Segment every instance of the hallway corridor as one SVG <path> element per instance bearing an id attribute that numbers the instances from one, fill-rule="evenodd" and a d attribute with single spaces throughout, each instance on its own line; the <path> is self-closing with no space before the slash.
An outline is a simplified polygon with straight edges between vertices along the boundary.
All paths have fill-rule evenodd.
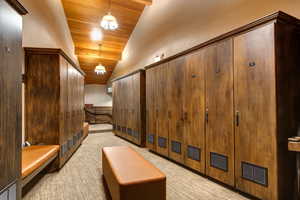
<path id="1" fill-rule="evenodd" d="M 166 174 L 167 178 L 167 200 L 214 200 L 218 199 L 227 200 L 245 200 L 246 198 L 222 186 L 208 180 L 161 157 L 149 152 L 145 149 L 140 148 L 117 137 L 112 132 L 101 132 L 103 133 L 90 134 L 67 164 L 57 173 L 48 174 L 43 177 L 40 181 L 24 198 L 24 200 L 106 200 L 101 179 L 102 172 L 100 151 L 102 147 L 109 146 L 127 145 L 131 146 L 148 160 L 149 160 Z"/>

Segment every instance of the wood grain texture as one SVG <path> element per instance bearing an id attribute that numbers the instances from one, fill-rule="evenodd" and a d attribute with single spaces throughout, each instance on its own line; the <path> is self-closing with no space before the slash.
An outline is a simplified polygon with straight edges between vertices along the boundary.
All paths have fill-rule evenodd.
<path id="1" fill-rule="evenodd" d="M 277 151 L 277 143 L 276 134 L 277 130 L 276 123 L 276 95 L 274 41 L 274 24 L 270 24 L 260 28 L 241 35 L 234 38 L 235 91 L 235 109 L 239 112 L 240 124 L 236 128 L 235 132 L 236 144 L 236 164 L 235 168 L 236 178 L 236 187 L 244 192 L 252 194 L 263 199 L 278 199 Z M 241 162 L 246 162 L 263 167 L 268 168 L 268 187 L 263 186 L 249 181 L 242 178 Z M 256 63 L 254 67 L 249 66 L 250 61 Z"/>
<path id="2" fill-rule="evenodd" d="M 184 79 L 183 73 L 184 75 L 184 67 L 185 61 L 183 57 L 170 62 L 168 66 L 168 74 L 167 81 L 168 79 L 167 88 L 167 92 L 166 94 L 168 98 L 168 102 L 169 124 L 169 157 L 181 163 L 185 162 L 184 161 L 183 147 L 184 135 L 184 122 L 183 101 Z M 172 142 L 179 142 L 181 146 L 181 152 L 173 152 L 171 146 L 172 148 Z M 164 73 L 162 78 L 166 78 Z M 163 104 L 160 106 L 164 106 Z"/>
<path id="3" fill-rule="evenodd" d="M 169 156 L 169 112 L 168 114 L 169 109 L 169 105 L 168 103 L 170 96 L 168 90 L 171 89 L 167 87 L 168 83 L 168 78 L 164 75 L 168 73 L 169 67 L 168 63 L 157 67 L 157 69 L 155 74 L 156 90 L 156 100 L 157 98 L 156 105 L 156 116 L 157 120 L 156 127 L 156 135 L 157 133 L 156 142 L 157 146 L 156 147 L 156 152 L 164 156 Z M 167 141 L 166 142 L 165 146 L 160 146 L 158 142 L 159 138 L 159 137 L 163 138 Z"/>
<path id="4" fill-rule="evenodd" d="M 299 135 L 300 111 L 300 94 L 297 86 L 300 84 L 300 80 L 298 76 L 300 73 L 300 61 L 299 57 L 300 45 L 300 39 L 299 35 L 300 31 L 299 27 L 277 22 L 275 26 L 276 57 L 277 106 L 277 142 L 278 162 L 279 180 L 278 184 L 279 190 L 279 199 L 287 199 L 292 197 L 294 186 L 293 188 L 295 172 L 300 169 L 300 168 L 296 169 L 295 154 L 286 149 L 288 138 L 294 136 Z M 289 170 L 285 170 L 287 165 L 289 166 Z M 299 165 L 299 155 L 297 161 Z M 298 192 L 298 198 L 300 195 Z"/>
<path id="5" fill-rule="evenodd" d="M 86 72 L 87 76 L 85 82 L 87 84 L 105 84 L 110 77 L 117 63 L 121 58 L 121 54 L 145 6 L 146 5 L 140 2 L 119 0 L 111 0 L 111 13 L 116 17 L 120 27 L 116 31 L 102 30 L 104 38 L 100 41 L 92 41 L 90 38 L 90 33 L 93 28 L 98 28 L 102 18 L 109 10 L 109 1 L 105 0 L 90 0 L 86 1 L 74 0 L 62 0 L 68 23 L 75 46 L 75 52 L 78 57 L 81 68 Z M 98 77 L 94 71 L 95 67 L 101 62 L 106 67 L 107 73 Z M 145 0 L 143 2 L 147 4 L 148 0 Z"/>
<path id="6" fill-rule="evenodd" d="M 268 16 L 211 40 L 196 47 L 146 67 L 146 72 L 150 78 L 147 82 L 147 104 L 148 118 L 147 124 L 150 130 L 151 124 L 151 100 L 155 99 L 156 119 L 157 136 L 167 137 L 170 145 L 172 140 L 180 142 L 186 140 L 201 141 L 201 116 L 193 122 L 198 124 L 199 130 L 187 129 L 191 113 L 201 110 L 201 102 L 199 98 L 198 107 L 187 110 L 187 105 L 193 104 L 193 95 L 197 96 L 197 89 L 192 93 L 188 91 L 193 84 L 191 80 L 182 78 L 190 73 L 189 62 L 194 63 L 199 71 L 202 65 L 206 66 L 204 78 L 206 90 L 203 95 L 208 111 L 208 119 L 205 130 L 206 141 L 204 145 L 207 152 L 206 158 L 206 171 L 207 175 L 234 187 L 239 190 L 265 200 L 292 199 L 296 175 L 295 164 L 295 154 L 288 152 L 287 144 L 288 138 L 299 134 L 300 108 L 299 77 L 298 79 L 300 61 L 298 53 L 300 45 L 300 20 L 281 12 Z M 209 152 L 215 152 L 228 157 L 228 171 L 224 172 L 210 167 Z M 155 152 L 182 163 L 181 155 L 163 153 L 157 144 Z M 247 172 L 257 180 L 246 178 L 247 174 L 242 172 L 242 163 L 250 164 L 252 168 Z M 194 50 L 205 52 L 201 58 L 189 61 L 189 56 L 198 53 Z M 157 83 L 156 93 L 151 94 L 151 90 L 155 91 L 153 82 Z M 172 151 L 171 146 L 167 146 L 169 153 Z M 186 145 L 183 150 L 186 159 Z M 183 163 L 195 169 L 194 165 Z M 201 87 L 200 79 L 197 87 Z M 266 177 L 266 182 L 261 181 Z M 169 132 L 164 131 L 167 127 Z"/>
<path id="7" fill-rule="evenodd" d="M 205 67 L 206 73 L 206 105 L 208 117 L 206 128 L 206 173 L 207 175 L 216 179 L 229 185 L 234 186 L 234 120 L 233 87 L 233 43 L 232 38 L 202 49 L 205 51 L 202 62 Z M 227 157 L 227 171 L 224 171 L 211 166 L 211 153 L 216 153 Z"/>
<path id="8" fill-rule="evenodd" d="M 26 140 L 33 144 L 68 145 L 67 153 L 60 153 L 58 160 L 56 160 L 54 168 L 62 167 L 78 147 L 83 139 L 83 135 L 75 141 L 74 140 L 83 129 L 82 125 L 84 122 L 84 104 L 83 99 L 84 95 L 83 84 L 84 86 L 83 76 L 80 70 L 66 59 L 64 54 L 55 49 L 41 49 L 25 48 L 26 55 L 25 58 L 25 75 L 26 79 L 25 84 L 25 92 Z"/>
<path id="9" fill-rule="evenodd" d="M 145 128 L 146 118 L 145 112 L 146 108 L 146 103 L 145 94 L 146 96 L 145 87 L 145 71 L 138 71 L 129 76 L 125 76 L 120 79 L 116 79 L 113 83 L 113 120 L 115 127 L 115 131 L 116 135 L 124 138 L 140 146 L 145 146 L 146 142 L 146 132 Z"/>
<path id="10" fill-rule="evenodd" d="M 205 65 L 202 64 L 205 59 L 204 52 L 201 50 L 194 53 L 185 56 L 184 75 L 183 109 L 184 113 L 184 143 L 183 150 L 185 162 L 184 162 L 187 166 L 200 172 L 204 174 L 205 172 L 205 162 L 206 158 L 205 151 Z M 200 156 L 199 161 L 189 158 L 187 150 L 189 146 L 195 147 L 200 150 Z"/>
<path id="11" fill-rule="evenodd" d="M 22 42 L 22 18 L 17 11 L 13 8 L 5 1 L 0 1 L 0 78 L 0 170 L 0 191 L 16 181 L 17 187 L 17 199 L 20 199 L 20 192 L 19 182 L 21 170 L 21 148 L 22 134 L 21 125 L 22 121 L 21 116 L 21 108 L 22 102 L 21 98 L 22 70 L 23 59 Z"/>
<path id="12" fill-rule="evenodd" d="M 156 70 L 159 68 L 155 68 L 148 70 L 146 74 L 146 124 L 146 128 L 147 138 L 151 137 L 152 136 L 153 136 L 153 140 L 151 143 L 148 138 L 146 141 L 146 144 L 147 148 L 153 151 L 156 151 L 157 141 L 157 130 L 156 123 L 157 125 L 156 110 L 156 100 L 157 102 L 156 95 L 155 96 L 156 92 L 157 83 L 155 80 Z"/>

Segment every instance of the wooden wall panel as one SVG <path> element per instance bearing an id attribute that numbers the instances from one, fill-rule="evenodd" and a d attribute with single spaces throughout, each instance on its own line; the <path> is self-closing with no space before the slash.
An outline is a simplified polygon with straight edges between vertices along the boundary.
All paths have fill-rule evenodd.
<path id="1" fill-rule="evenodd" d="M 292 199 L 296 175 L 295 164 L 295 156 L 287 150 L 287 138 L 299 134 L 300 104 L 299 80 L 300 64 L 299 50 L 300 46 L 300 20 L 281 12 L 277 12 L 199 45 L 146 67 L 148 79 L 147 84 L 147 124 L 148 132 L 151 128 L 152 121 L 151 112 L 156 112 L 156 120 L 157 136 L 169 137 L 169 145 L 174 141 L 184 142 L 184 164 L 201 172 L 205 171 L 208 176 L 234 187 L 238 190 L 264 200 Z M 197 148 L 204 148 L 207 154 L 202 157 L 206 163 L 202 165 L 189 157 L 198 157 Z M 169 158 L 182 163 L 182 155 L 174 153 L 172 147 L 168 146 Z M 158 145 L 154 152 L 167 156 Z M 157 83 L 156 93 L 150 94 L 155 87 L 152 81 Z M 202 79 L 197 76 L 205 69 Z M 202 123 L 205 115 L 205 134 Z M 204 98 L 207 112 L 204 114 Z M 168 127 L 168 133 L 161 131 Z M 152 107 L 152 98 L 156 110 Z M 168 112 L 161 110 L 167 108 Z M 205 142 L 201 143 L 205 137 Z"/>
<path id="2" fill-rule="evenodd" d="M 206 126 L 206 174 L 209 176 L 229 185 L 234 186 L 234 122 L 233 87 L 233 42 L 231 38 L 230 40 L 223 41 L 209 47 L 203 49 L 205 52 L 203 58 L 203 62 L 206 72 L 206 103 L 208 118 Z M 216 153 L 222 156 L 226 159 L 226 169 L 219 168 L 212 164 L 211 153 Z"/>
<path id="3" fill-rule="evenodd" d="M 61 56 L 60 57 L 60 86 L 61 84 L 60 93 L 60 133 L 68 133 L 69 129 L 68 118 L 68 64 L 66 60 Z M 68 134 L 61 134 L 60 139 L 60 144 L 61 144 L 65 143 L 68 139 Z"/>
<path id="4" fill-rule="evenodd" d="M 84 106 L 83 101 L 84 93 L 83 89 L 84 79 L 79 69 L 72 63 L 69 60 L 61 50 L 53 49 L 25 48 L 26 53 L 25 74 L 25 100 L 26 104 L 25 108 L 26 124 L 26 140 L 33 144 L 57 144 L 61 146 L 60 156 L 57 163 L 55 161 L 55 167 L 62 167 L 78 147 L 84 137 L 82 135 L 84 119 Z"/>
<path id="5" fill-rule="evenodd" d="M 0 77 L 0 170 L 0 192 L 10 184 L 17 182 L 17 185 L 20 177 L 21 147 L 22 136 L 21 123 L 21 107 L 22 103 L 21 96 L 21 88 L 22 80 L 21 80 L 23 56 L 22 47 L 22 17 L 5 1 L 0 1 Z"/>
<path id="6" fill-rule="evenodd" d="M 168 64 L 163 64 L 165 65 L 158 66 L 156 71 L 155 72 L 154 81 L 155 81 L 157 85 L 156 90 L 156 100 L 157 98 L 156 105 L 156 116 L 157 120 L 156 127 L 156 135 L 157 133 L 156 144 L 157 144 L 156 149 L 157 153 L 158 153 L 164 156 L 169 156 L 169 124 L 168 101 L 170 96 L 169 96 L 166 76 L 165 76 L 168 72 Z M 159 140 L 163 141 L 160 144 Z"/>
<path id="7" fill-rule="evenodd" d="M 197 52 L 189 55 L 185 57 L 184 76 L 184 85 L 183 100 L 184 102 L 183 107 L 185 119 L 184 132 L 184 145 L 183 149 L 185 160 L 185 164 L 190 167 L 204 174 L 205 172 L 205 111 L 205 67 L 203 64 L 205 57 L 203 50 Z M 199 152 L 199 160 L 188 156 L 188 147 L 198 148 Z"/>
<path id="8" fill-rule="evenodd" d="M 115 133 L 120 136 L 132 142 L 141 146 L 145 146 L 146 137 L 145 132 L 145 94 L 145 71 L 138 71 L 113 81 L 113 103 L 114 109 L 113 120 L 115 124 Z"/>
<path id="9" fill-rule="evenodd" d="M 60 101 L 60 81 L 59 76 L 60 72 L 59 63 L 59 55 L 48 55 L 46 56 L 38 54 L 34 55 L 29 53 L 26 57 L 26 65 L 25 72 L 26 76 L 25 93 L 25 103 L 26 135 L 25 139 L 34 145 L 41 144 L 59 144 L 59 120 L 55 119 L 54 116 L 59 116 L 60 109 L 59 105 Z"/>
<path id="10" fill-rule="evenodd" d="M 278 199 L 277 193 L 278 189 L 277 180 L 277 166 L 276 115 L 276 88 L 275 81 L 274 32 L 274 24 L 270 24 L 259 29 L 257 29 L 234 38 L 234 44 L 235 86 L 235 108 L 239 115 L 239 124 L 236 128 L 236 156 L 236 163 L 235 167 L 236 179 L 236 187 L 242 191 L 252 194 L 263 199 Z M 268 169 L 268 187 L 241 178 L 242 174 L 241 163 L 246 162 L 252 164 Z"/>
<path id="11" fill-rule="evenodd" d="M 183 149 L 184 133 L 184 118 L 185 118 L 183 110 L 183 101 L 184 79 L 184 73 L 185 59 L 186 58 L 182 57 L 170 62 L 169 63 L 168 68 L 167 87 L 167 91 L 165 94 L 168 100 L 167 105 L 168 103 L 169 123 L 169 157 L 174 160 L 183 163 L 184 159 Z M 178 150 L 176 153 L 174 150 L 174 142 L 178 143 Z M 163 72 L 161 78 L 165 79 L 166 78 Z M 161 104 L 161 108 L 165 106 L 164 104 Z"/>
<path id="12" fill-rule="evenodd" d="M 146 122 L 147 126 L 147 146 L 150 150 L 155 151 L 156 149 L 157 142 L 156 125 L 156 100 L 157 102 L 156 95 L 156 84 L 155 77 L 156 69 L 158 68 L 153 68 L 149 70 L 148 69 L 146 76 L 146 109 L 147 114 L 146 118 L 147 118 Z"/>

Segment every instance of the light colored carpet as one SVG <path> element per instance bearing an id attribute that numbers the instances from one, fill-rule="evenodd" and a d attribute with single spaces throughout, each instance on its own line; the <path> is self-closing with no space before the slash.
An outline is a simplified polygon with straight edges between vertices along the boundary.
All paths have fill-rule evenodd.
<path id="1" fill-rule="evenodd" d="M 113 129 L 112 125 L 110 124 L 94 124 L 96 125 L 92 125 L 88 126 L 90 127 L 89 129 L 90 133 L 96 133 L 105 132 L 112 131 Z"/>
<path id="2" fill-rule="evenodd" d="M 167 200 L 245 200 L 248 199 L 238 194 L 184 168 L 146 150 L 133 145 L 115 136 L 110 132 L 89 135 L 78 150 L 65 166 L 58 172 L 44 176 L 27 194 L 23 199 L 26 200 L 106 200 L 102 182 L 101 155 L 100 151 L 102 147 L 109 146 L 117 146 L 122 145 L 131 146 L 143 156 L 164 172 L 167 177 Z"/>

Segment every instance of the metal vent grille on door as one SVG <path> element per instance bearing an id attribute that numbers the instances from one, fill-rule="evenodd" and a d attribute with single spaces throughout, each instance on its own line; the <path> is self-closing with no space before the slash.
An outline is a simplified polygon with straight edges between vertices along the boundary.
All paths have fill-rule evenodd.
<path id="1" fill-rule="evenodd" d="M 154 144 L 154 134 L 149 134 L 148 133 L 147 138 L 148 143 L 153 144 Z"/>
<path id="2" fill-rule="evenodd" d="M 189 145 L 188 148 L 187 154 L 188 158 L 192 159 L 193 160 L 200 161 L 201 150 L 199 148 L 195 147 Z"/>
<path id="3" fill-rule="evenodd" d="M 225 171 L 228 171 L 228 157 L 223 155 L 211 152 L 210 155 L 210 165 L 215 168 Z"/>
<path id="4" fill-rule="evenodd" d="M 139 132 L 137 131 L 133 131 L 133 137 L 137 139 L 139 139 Z"/>
<path id="5" fill-rule="evenodd" d="M 171 148 L 172 152 L 174 152 L 180 154 L 181 154 L 181 143 L 176 141 L 172 141 L 171 144 Z"/>
<path id="6" fill-rule="evenodd" d="M 67 143 L 63 143 L 65 144 L 61 145 L 61 156 L 65 156 L 64 155 L 68 150 L 68 144 Z"/>
<path id="7" fill-rule="evenodd" d="M 249 163 L 243 162 L 242 163 L 242 178 L 243 178 L 247 180 L 251 181 L 264 186 L 268 186 L 268 169 L 263 167 L 257 166 Z"/>
<path id="8" fill-rule="evenodd" d="M 158 146 L 162 148 L 166 148 L 167 146 L 167 139 L 162 137 L 158 137 Z"/>
<path id="9" fill-rule="evenodd" d="M 73 145 L 73 140 L 71 139 L 69 139 L 67 143 L 68 143 L 68 149 L 71 149 Z"/>
<path id="10" fill-rule="evenodd" d="M 127 134 L 131 136 L 133 135 L 133 130 L 131 128 L 127 128 Z"/>

